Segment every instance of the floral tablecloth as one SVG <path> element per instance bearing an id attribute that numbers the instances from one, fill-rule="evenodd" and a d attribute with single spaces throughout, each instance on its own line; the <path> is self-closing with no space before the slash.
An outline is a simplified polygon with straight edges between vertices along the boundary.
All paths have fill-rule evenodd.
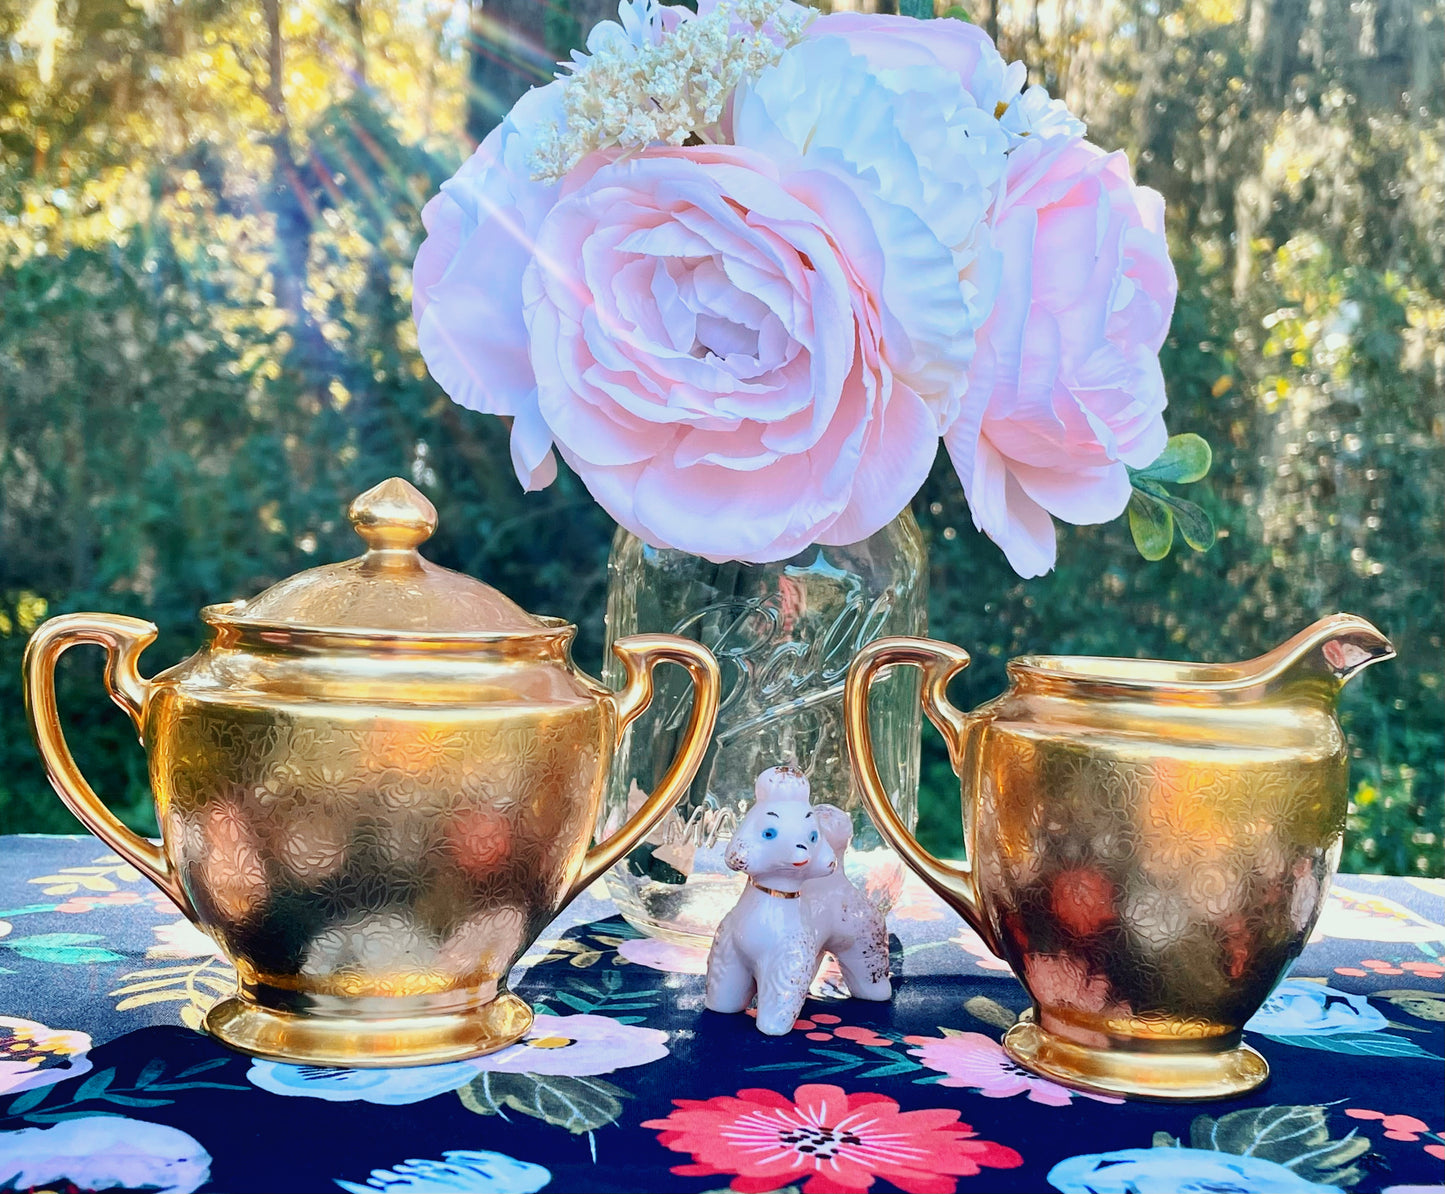
<path id="1" fill-rule="evenodd" d="M 593 889 L 550 929 L 513 974 L 513 987 L 539 1011 L 526 1042 L 476 1061 L 393 1071 L 291 1067 L 234 1055 L 195 1030 L 205 1009 L 232 981 L 209 941 L 133 871 L 89 837 L 5 837 L 0 850 L 0 1190 L 297 1192 L 764 1191 L 1092 1191 L 1096 1192 L 1445 1189 L 1445 1047 L 1445 883 L 1341 875 L 1310 947 L 1250 1027 L 1250 1041 L 1268 1057 L 1274 1076 L 1255 1096 L 1228 1104 L 1130 1104 L 1069 1091 L 1011 1066 L 996 1042 L 1026 1003 L 1020 987 L 972 934 L 922 887 L 909 886 L 891 918 L 897 996 L 886 1005 L 813 998 L 787 1039 L 763 1038 L 747 1016 L 726 1017 L 703 1010 L 703 955 L 638 936 Z"/>

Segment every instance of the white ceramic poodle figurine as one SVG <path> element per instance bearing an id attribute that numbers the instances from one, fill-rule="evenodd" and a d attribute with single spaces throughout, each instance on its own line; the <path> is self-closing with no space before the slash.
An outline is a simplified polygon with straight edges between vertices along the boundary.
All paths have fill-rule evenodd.
<path id="1" fill-rule="evenodd" d="M 764 772 L 755 783 L 756 802 L 740 822 L 724 858 L 728 867 L 748 873 L 750 883 L 719 927 L 708 958 L 706 1006 L 715 1012 L 744 1012 L 757 994 L 757 1027 L 767 1035 L 785 1035 L 794 1025 L 825 950 L 834 955 L 854 997 L 880 1002 L 891 997 L 886 923 L 883 914 L 847 879 L 841 862 L 852 835 L 851 819 L 832 805 L 809 805 L 809 781 L 796 769 L 781 767 Z"/>

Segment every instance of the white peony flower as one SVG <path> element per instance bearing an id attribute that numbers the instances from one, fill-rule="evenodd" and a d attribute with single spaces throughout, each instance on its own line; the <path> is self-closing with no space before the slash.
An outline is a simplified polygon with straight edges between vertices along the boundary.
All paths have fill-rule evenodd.
<path id="1" fill-rule="evenodd" d="M 1006 68 L 996 100 L 996 109 L 1000 126 L 1008 137 L 1010 151 L 1028 137 L 1077 139 L 1084 136 L 1087 127 L 1067 107 L 1064 102 L 1050 96 L 1044 87 L 1036 84 L 1025 89 L 1027 70 L 1024 63 L 1015 61 Z"/>
<path id="2" fill-rule="evenodd" d="M 879 248 L 868 264 L 874 275 L 871 286 L 898 320 L 883 330 L 888 363 L 928 404 L 941 434 L 957 418 L 976 331 L 992 306 L 998 275 L 987 222 L 1005 175 L 1007 140 L 992 113 L 981 108 L 955 74 L 938 67 L 912 66 L 905 70 L 876 70 L 840 37 L 812 37 L 785 52 L 777 64 L 739 87 L 733 111 L 733 143 L 765 155 L 790 175 L 809 170 L 845 180 L 867 210 Z"/>
<path id="3" fill-rule="evenodd" d="M 146 1190 L 161 1194 L 191 1194 L 210 1179 L 211 1155 L 194 1138 L 174 1127 L 112 1115 L 92 1115 L 64 1120 L 49 1127 L 34 1127 L 0 1133 L 0 1190 L 52 1189 L 63 1186 L 81 1190 Z"/>

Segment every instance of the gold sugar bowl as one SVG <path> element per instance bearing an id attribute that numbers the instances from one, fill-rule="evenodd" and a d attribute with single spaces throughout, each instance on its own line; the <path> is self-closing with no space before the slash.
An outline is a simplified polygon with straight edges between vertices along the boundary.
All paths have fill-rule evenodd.
<path id="1" fill-rule="evenodd" d="M 247 601 L 206 607 L 209 641 L 196 655 L 146 681 L 137 670 L 138 657 L 158 632 L 148 621 L 90 612 L 57 617 L 37 628 L 24 658 L 27 712 L 52 785 L 77 818 L 153 881 L 216 941 L 238 970 L 238 991 L 208 1012 L 206 1030 L 240 1051 L 289 1062 L 353 1066 L 413 1065 L 456 1060 L 500 1049 L 524 1036 L 533 1014 L 506 986 L 507 971 L 563 907 L 653 828 L 692 781 L 710 738 L 718 702 L 718 666 L 705 647 L 671 635 L 636 635 L 615 643 L 628 680 L 617 694 L 576 669 L 569 656 L 574 626 L 529 614 L 494 588 L 426 561 L 416 550 L 437 525 L 430 501 L 395 477 L 355 499 L 349 517 L 368 549 L 358 558 L 301 572 Z M 54 671 L 59 655 L 80 642 L 105 646 L 107 691 L 133 719 L 146 749 L 162 839 L 158 846 L 123 827 L 82 777 L 64 741 L 56 707 Z M 588 849 L 619 735 L 652 699 L 652 667 L 665 660 L 685 667 L 695 683 L 691 713 L 677 756 L 637 814 L 605 842 Z"/>

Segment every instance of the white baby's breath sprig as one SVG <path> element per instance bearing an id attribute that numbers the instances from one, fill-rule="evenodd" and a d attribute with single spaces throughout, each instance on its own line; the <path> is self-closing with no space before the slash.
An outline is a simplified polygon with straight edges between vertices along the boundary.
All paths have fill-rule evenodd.
<path id="1" fill-rule="evenodd" d="M 534 181 L 557 182 L 589 153 L 612 146 L 633 149 L 652 144 L 682 145 L 694 136 L 708 141 L 738 83 L 775 63 L 786 49 L 799 41 L 814 12 L 788 0 L 722 0 L 704 16 L 685 16 L 670 33 L 664 33 L 657 0 L 621 0 L 619 22 L 603 22 L 588 36 L 588 54 L 574 53 L 570 73 L 559 76 L 563 86 L 563 120 L 537 131 L 529 162 Z"/>

